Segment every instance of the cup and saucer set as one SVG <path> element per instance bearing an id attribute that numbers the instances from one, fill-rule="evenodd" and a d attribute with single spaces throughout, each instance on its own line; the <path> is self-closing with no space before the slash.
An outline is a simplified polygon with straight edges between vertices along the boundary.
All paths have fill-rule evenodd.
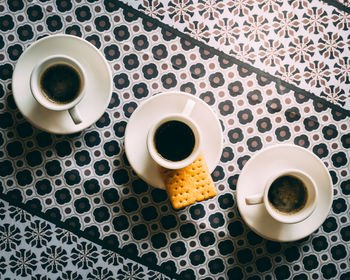
<path id="1" fill-rule="evenodd" d="M 333 201 L 333 193 L 331 177 L 326 167 L 320 159 L 309 150 L 295 145 L 283 144 L 267 147 L 252 156 L 242 170 L 237 182 L 236 197 L 238 209 L 245 223 L 257 234 L 267 239 L 280 242 L 289 242 L 299 240 L 310 235 L 320 227 L 328 215 Z M 299 192 L 295 194 L 288 193 L 287 183 Z M 284 199 L 296 203 L 284 203 Z"/>
<path id="2" fill-rule="evenodd" d="M 239 212 L 248 226 L 259 235 L 267 239 L 280 242 L 288 242 L 301 239 L 311 234 L 319 228 L 329 213 L 333 199 L 332 180 L 326 167 L 320 159 L 307 149 L 295 145 L 283 144 L 269 146 L 257 153 L 247 162 L 239 176 L 237 184 L 236 197 Z M 219 162 L 222 152 L 222 145 L 223 141 L 221 124 L 209 105 L 197 97 L 179 92 L 171 92 L 157 94 L 141 104 L 133 113 L 128 122 L 125 133 L 125 150 L 130 163 L 134 170 L 144 181 L 153 186 L 161 189 L 165 188 L 158 165 L 168 168 L 160 159 L 154 156 L 154 148 L 150 147 L 150 135 L 154 135 L 154 127 L 168 119 L 174 119 L 179 115 L 190 115 L 192 121 L 199 127 L 201 134 L 201 149 L 207 162 L 209 172 L 213 171 Z M 278 182 L 287 178 L 289 181 L 283 183 L 291 186 L 291 179 L 294 188 L 300 188 L 296 198 L 283 187 L 281 192 L 288 192 L 283 196 L 291 196 L 297 202 L 290 206 L 287 213 L 283 213 L 284 209 L 276 209 L 269 206 L 269 194 L 274 182 Z M 190 113 L 185 113 L 189 103 L 194 103 Z"/>
<path id="3" fill-rule="evenodd" d="M 92 45 L 83 39 L 69 35 L 53 35 L 39 40 L 26 49 L 17 62 L 13 76 L 13 95 L 18 108 L 24 117 L 36 127 L 54 134 L 71 134 L 87 128 L 99 119 L 105 111 L 110 101 L 113 87 L 110 67 L 101 53 Z M 250 158 L 239 175 L 236 191 L 236 198 L 238 209 L 243 219 L 250 228 L 264 238 L 276 241 L 287 242 L 301 239 L 311 234 L 321 225 L 328 215 L 333 199 L 332 182 L 328 170 L 319 158 L 307 149 L 294 145 L 279 144 L 265 148 Z M 140 178 L 153 187 L 165 189 L 159 165 L 169 169 L 177 169 L 188 165 L 198 157 L 199 151 L 203 154 L 210 173 L 214 171 L 221 157 L 223 146 L 222 128 L 220 122 L 211 107 L 202 100 L 192 95 L 180 92 L 169 92 L 156 94 L 140 104 L 128 120 L 125 133 L 125 151 L 130 164 Z M 177 162 L 164 161 L 157 153 L 153 139 L 163 125 L 177 121 L 185 123 L 190 129 L 194 140 L 191 155 Z M 74 85 L 72 94 L 61 88 L 60 79 L 70 82 Z M 289 185 L 299 191 L 290 193 Z M 60 73 L 71 73 L 66 77 L 60 77 Z M 287 199 L 288 209 L 281 206 Z M 165 152 L 173 152 L 169 144 Z M 57 67 L 66 67 L 63 72 Z"/>
<path id="4" fill-rule="evenodd" d="M 45 131 L 56 134 L 70 134 L 78 132 L 88 127 L 97 121 L 105 111 L 110 102 L 113 86 L 111 69 L 104 57 L 94 46 L 85 40 L 75 36 L 62 34 L 45 37 L 37 41 L 27 48 L 20 57 L 15 67 L 12 80 L 12 86 L 15 103 L 22 114 L 31 124 Z M 39 76 L 43 68 L 62 63 L 73 67 L 81 80 L 81 88 L 77 90 L 77 96 L 73 100 L 69 100 L 64 104 L 54 104 L 45 100 L 39 91 Z"/>

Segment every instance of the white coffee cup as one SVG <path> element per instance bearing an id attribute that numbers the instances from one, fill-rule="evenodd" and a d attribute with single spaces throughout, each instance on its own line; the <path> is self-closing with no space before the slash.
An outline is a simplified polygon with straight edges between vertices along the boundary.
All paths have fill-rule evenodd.
<path id="1" fill-rule="evenodd" d="M 313 179 L 309 175 L 299 170 L 285 170 L 275 175 L 270 177 L 265 184 L 264 192 L 252 196 L 246 197 L 245 201 L 247 205 L 254 205 L 263 203 L 267 211 L 271 217 L 280 222 L 289 224 L 292 223 L 297 223 L 302 221 L 309 217 L 313 212 L 317 205 L 318 192 L 317 187 Z M 291 201 L 286 198 L 286 190 L 288 189 L 289 197 L 296 195 L 290 193 L 291 188 L 280 189 L 283 187 L 276 187 L 277 180 L 284 180 L 285 176 L 289 176 L 301 181 L 305 189 L 305 202 L 297 209 L 295 211 L 289 212 L 278 210 L 278 207 L 274 206 L 271 200 L 272 192 L 276 192 L 271 188 L 281 188 L 277 191 L 280 193 L 284 192 L 285 196 L 282 200 L 284 202 Z M 297 189 L 301 190 L 301 187 L 294 187 L 293 190 Z"/>
<path id="2" fill-rule="evenodd" d="M 195 103 L 193 100 L 189 99 L 186 103 L 181 113 L 174 113 L 166 115 L 158 120 L 155 124 L 153 124 L 149 130 L 147 137 L 147 145 L 148 151 L 153 160 L 159 165 L 165 168 L 170 169 L 179 169 L 187 166 L 194 162 L 198 157 L 200 152 L 201 142 L 201 135 L 199 127 L 196 123 L 190 116 L 195 105 Z M 158 130 L 161 126 L 172 121 L 177 121 L 185 124 L 192 131 L 194 138 L 194 142 L 192 151 L 189 155 L 184 158 L 180 160 L 173 161 L 166 158 L 157 150 L 155 141 L 155 136 Z"/>
<path id="3" fill-rule="evenodd" d="M 77 105 L 82 99 L 85 93 L 86 83 L 86 75 L 84 70 L 80 63 L 75 59 L 71 57 L 64 55 L 53 55 L 46 58 L 39 62 L 33 69 L 30 78 L 30 86 L 32 94 L 38 103 L 39 103 L 44 107 L 50 110 L 57 111 L 68 111 L 74 123 L 78 124 L 82 122 L 82 118 L 77 107 Z M 56 65 L 60 65 L 61 64 L 69 66 L 74 69 L 79 76 L 80 82 L 80 86 L 75 97 L 71 100 L 67 102 L 61 103 L 48 98 L 44 91 L 41 87 L 40 83 L 43 75 L 47 69 Z"/>

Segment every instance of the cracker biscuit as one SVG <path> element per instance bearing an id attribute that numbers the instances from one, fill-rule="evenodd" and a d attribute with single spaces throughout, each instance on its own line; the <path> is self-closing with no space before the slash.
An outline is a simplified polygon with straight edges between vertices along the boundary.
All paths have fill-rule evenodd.
<path id="1" fill-rule="evenodd" d="M 186 167 L 181 169 L 175 170 L 166 169 L 161 167 L 161 174 L 170 200 L 174 209 L 178 209 L 195 203 L 215 196 L 217 194 L 215 186 L 208 169 L 203 153 L 201 153 L 197 159 L 193 163 Z"/>

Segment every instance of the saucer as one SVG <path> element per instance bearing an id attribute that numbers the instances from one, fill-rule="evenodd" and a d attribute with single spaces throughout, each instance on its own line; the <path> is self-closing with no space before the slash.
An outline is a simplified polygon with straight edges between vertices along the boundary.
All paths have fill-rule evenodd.
<path id="1" fill-rule="evenodd" d="M 12 83 L 14 99 L 19 110 L 26 119 L 35 126 L 50 133 L 61 134 L 71 134 L 82 130 L 88 127 L 99 119 L 105 111 L 109 104 L 112 92 L 112 76 L 110 67 L 101 53 L 92 44 L 85 40 L 75 36 L 62 34 L 45 37 L 37 41 L 24 51 L 16 64 L 13 76 Z M 30 90 L 29 82 L 32 70 L 37 63 L 46 57 L 59 54 L 66 55 L 76 59 L 86 71 L 87 81 L 85 96 L 77 106 L 84 121 L 76 126 L 67 111 L 51 111 L 41 106 L 34 98 Z"/>
<path id="2" fill-rule="evenodd" d="M 132 114 L 128 122 L 125 133 L 125 150 L 129 162 L 138 176 L 150 185 L 158 188 L 165 189 L 158 166 L 153 160 L 149 154 L 146 143 L 147 135 L 151 125 L 158 121 L 162 117 L 171 113 L 181 113 L 188 99 L 192 99 L 196 104 L 191 114 L 191 118 L 198 124 L 202 134 L 202 149 L 210 172 L 214 171 L 215 168 L 220 159 L 222 152 L 222 145 L 223 139 L 221 125 L 217 117 L 208 104 L 202 100 L 192 95 L 180 92 L 170 92 L 157 94 L 141 104 Z"/>
<path id="3" fill-rule="evenodd" d="M 333 199 L 332 181 L 327 168 L 319 158 L 307 149 L 298 146 L 281 144 L 265 148 L 256 154 L 247 162 L 238 178 L 236 193 L 236 197 L 239 211 L 243 219 L 250 228 L 259 235 L 267 239 L 280 242 L 287 242 L 301 239 L 311 234 L 320 227 L 326 218 L 330 210 Z M 308 218 L 301 222 L 293 224 L 283 224 L 273 219 L 268 213 L 263 204 L 253 205 L 247 205 L 245 201 L 246 197 L 263 192 L 264 188 L 264 182 L 271 176 L 285 169 L 298 169 L 308 174 L 315 182 L 318 189 L 318 202 L 315 210 Z"/>

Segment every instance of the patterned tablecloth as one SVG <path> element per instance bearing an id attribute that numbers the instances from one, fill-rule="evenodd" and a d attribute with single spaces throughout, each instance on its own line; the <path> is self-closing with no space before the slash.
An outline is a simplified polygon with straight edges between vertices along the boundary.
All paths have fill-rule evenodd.
<path id="1" fill-rule="evenodd" d="M 55 0 L 8 0 L 0 3 L 0 279 L 267 279 L 350 279 L 350 215 L 350 154 L 349 35 L 350 19 L 347 1 L 234 1 L 131 1 L 133 8 L 115 0 Z M 175 90 L 199 97 L 213 109 L 221 123 L 224 139 L 221 158 L 212 175 L 218 191 L 215 198 L 175 211 L 170 205 L 166 192 L 148 185 L 135 174 L 126 157 L 124 147 L 124 132 L 130 117 L 137 107 L 152 96 Z M 64 33 L 79 36 L 90 42 L 104 55 L 112 70 L 114 86 L 111 100 L 103 116 L 93 125 L 75 135 L 56 135 L 37 129 L 24 118 L 15 104 L 11 87 L 13 69 L 24 50 L 34 42 L 45 36 Z M 286 243 L 275 242 L 260 237 L 245 224 L 238 211 L 235 197 L 237 180 L 246 162 L 261 149 L 280 143 L 288 143 L 304 147 L 318 156 L 329 170 L 333 183 L 334 198 L 331 211 L 320 228 L 304 239 Z"/>

